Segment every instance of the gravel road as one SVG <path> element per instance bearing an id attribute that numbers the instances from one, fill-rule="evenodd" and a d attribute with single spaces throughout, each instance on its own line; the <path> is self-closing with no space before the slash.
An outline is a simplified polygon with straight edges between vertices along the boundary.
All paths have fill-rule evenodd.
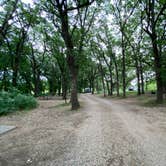
<path id="1" fill-rule="evenodd" d="M 16 115 L 9 117 L 0 117 L 0 124 L 8 124 L 17 126 L 19 128 L 1 136 L 0 137 L 0 166 L 20 166 L 24 165 L 43 166 L 166 166 L 166 113 L 162 107 L 161 110 L 149 109 L 127 103 L 122 100 L 111 100 L 86 94 L 87 95 L 81 95 L 80 99 L 83 106 L 79 111 L 68 111 L 64 110 L 64 107 L 59 107 L 55 105 L 55 101 L 49 101 L 41 102 L 39 108 L 26 114 Z M 67 105 L 65 109 L 70 109 Z M 60 100 L 57 104 L 61 103 Z"/>

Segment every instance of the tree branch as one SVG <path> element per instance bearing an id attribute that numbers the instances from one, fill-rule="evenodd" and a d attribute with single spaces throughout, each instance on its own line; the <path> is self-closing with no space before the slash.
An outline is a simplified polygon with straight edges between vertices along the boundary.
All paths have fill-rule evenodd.
<path id="1" fill-rule="evenodd" d="M 74 7 L 74 6 L 66 9 L 67 11 L 71 11 L 85 7 L 90 5 L 96 0 L 93 0 L 89 2 L 89 0 L 86 0 L 88 1 L 82 4 L 78 4 L 78 5 Z"/>

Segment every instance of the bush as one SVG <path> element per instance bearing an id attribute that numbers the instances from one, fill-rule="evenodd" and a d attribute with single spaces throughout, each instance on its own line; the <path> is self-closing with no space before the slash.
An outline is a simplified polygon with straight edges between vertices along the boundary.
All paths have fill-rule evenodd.
<path id="1" fill-rule="evenodd" d="M 37 105 L 37 103 L 34 97 L 30 96 L 22 95 L 23 94 L 18 94 L 15 98 L 15 106 L 19 109 L 28 109 L 35 108 Z"/>
<path id="2" fill-rule="evenodd" d="M 25 95 L 20 93 L 19 91 L 15 90 L 13 91 L 6 92 L 2 91 L 0 93 L 0 115 L 10 113 L 18 110 L 27 109 L 31 109 L 37 107 L 37 102 L 35 98 L 29 95 Z"/>

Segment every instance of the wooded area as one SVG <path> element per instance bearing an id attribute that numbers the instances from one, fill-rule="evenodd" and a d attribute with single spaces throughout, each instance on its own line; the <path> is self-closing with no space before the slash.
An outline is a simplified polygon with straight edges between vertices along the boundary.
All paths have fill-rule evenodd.
<path id="1" fill-rule="evenodd" d="M 96 92 L 106 95 L 114 95 L 126 97 L 127 90 L 136 90 L 138 95 L 144 94 L 146 92 L 152 90 L 147 86 L 152 83 L 157 86 L 152 89 L 154 94 L 156 90 L 156 101 L 161 104 L 164 100 L 164 93 L 166 93 L 166 4 L 165 0 L 113 0 L 109 1 L 95 0 L 36 0 L 32 1 L 18 0 L 1 0 L 0 5 L 0 90 L 7 91 L 13 87 L 20 90 L 24 93 L 36 96 L 46 95 L 61 95 L 64 100 L 71 94 L 71 99 L 72 110 L 79 108 L 79 103 L 77 94 L 82 92 L 89 87 L 93 95 Z"/>

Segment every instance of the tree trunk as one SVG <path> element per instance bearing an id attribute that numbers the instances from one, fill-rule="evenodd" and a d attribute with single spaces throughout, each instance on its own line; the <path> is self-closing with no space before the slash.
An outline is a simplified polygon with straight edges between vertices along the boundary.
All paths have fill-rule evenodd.
<path id="1" fill-rule="evenodd" d="M 100 76 L 102 77 L 102 82 L 104 93 L 104 97 L 106 97 L 106 91 L 104 79 L 104 76 Z"/>
<path id="2" fill-rule="evenodd" d="M 152 28 L 149 30 L 148 28 L 144 29 L 146 33 L 150 36 L 152 44 L 154 57 L 154 64 L 156 77 L 157 91 L 157 101 L 158 103 L 162 103 L 163 101 L 163 83 L 161 70 L 162 68 L 161 53 L 159 51 L 157 40 L 158 39 L 156 30 L 157 26 L 156 27 L 158 19 L 159 21 L 159 16 L 161 16 L 164 11 L 166 7 L 164 3 L 164 5 L 160 11 L 159 10 L 159 14 L 156 18 L 156 13 L 155 9 L 156 3 L 155 5 L 156 1 L 154 0 L 150 0 L 152 1 L 147 1 L 146 6 L 146 8 L 149 8 L 149 10 L 146 10 L 147 18 L 147 27 L 148 27 Z"/>
<path id="3" fill-rule="evenodd" d="M 15 59 L 15 62 L 13 70 L 12 83 L 13 86 L 16 87 L 17 87 L 17 81 L 18 73 L 19 63 L 18 59 Z"/>
<path id="4" fill-rule="evenodd" d="M 113 81 L 112 72 L 110 75 L 110 94 L 112 97 L 113 93 Z"/>
<path id="5" fill-rule="evenodd" d="M 114 58 L 115 67 L 116 79 L 116 86 L 117 96 L 119 96 L 119 75 L 117 63 L 115 57 Z"/>
<path id="6" fill-rule="evenodd" d="M 144 85 L 144 79 L 143 72 L 142 59 L 140 61 L 140 71 L 141 85 L 141 93 L 144 94 L 145 94 Z"/>
<path id="7" fill-rule="evenodd" d="M 109 81 L 106 81 L 107 88 L 108 96 L 111 96 L 111 93 Z"/>
<path id="8" fill-rule="evenodd" d="M 125 59 L 125 51 L 124 40 L 124 36 L 122 31 L 122 77 L 123 91 L 123 97 L 126 97 L 126 65 L 125 62 L 126 64 Z"/>
<path id="9" fill-rule="evenodd" d="M 71 69 L 74 67 L 70 66 L 71 75 L 72 79 L 71 84 L 71 100 L 72 108 L 70 109 L 75 110 L 77 110 L 80 106 L 78 99 L 77 92 L 77 74 L 79 73 L 75 72 L 75 69 Z"/>
<path id="10" fill-rule="evenodd" d="M 155 35 L 153 39 L 152 37 L 153 50 L 155 61 L 154 60 L 155 68 L 156 77 L 157 85 L 157 101 L 158 103 L 162 103 L 163 101 L 163 85 L 161 71 L 162 66 L 161 63 L 161 56 L 159 54 L 158 50 Z"/>
<path id="11" fill-rule="evenodd" d="M 73 50 L 74 49 L 68 48 L 69 51 L 66 53 L 68 53 L 67 64 L 68 64 L 71 75 L 71 100 L 70 98 L 72 107 L 71 109 L 73 110 L 77 110 L 80 106 L 78 99 L 78 97 L 77 92 L 78 94 L 77 87 L 77 79 L 79 68 L 77 63 L 76 65 L 76 61 Z M 73 52 L 73 56 L 72 54 Z"/>
<path id="12" fill-rule="evenodd" d="M 138 61 L 137 57 L 135 57 L 135 66 L 136 70 L 137 82 L 137 95 L 141 95 L 141 91 L 140 80 L 140 71 L 138 63 Z M 138 55 L 134 55 L 136 56 Z"/>
<path id="13" fill-rule="evenodd" d="M 3 72 L 4 72 L 3 75 L 2 85 L 2 89 L 4 89 L 4 91 L 7 91 L 7 72 L 8 74 L 7 69 L 5 66 Z"/>
<path id="14" fill-rule="evenodd" d="M 40 92 L 40 74 L 37 72 L 34 78 L 34 94 L 36 97 L 39 96 Z"/>
<path id="15" fill-rule="evenodd" d="M 67 79 L 65 79 L 65 74 L 63 74 L 62 77 L 62 99 L 65 100 L 67 99 Z"/>
<path id="16" fill-rule="evenodd" d="M 72 108 L 70 109 L 74 110 L 78 109 L 80 106 L 78 99 L 77 92 L 77 76 L 79 68 L 78 67 L 78 63 L 76 62 L 76 58 L 75 54 L 74 47 L 71 34 L 70 34 L 69 30 L 68 15 L 67 11 L 63 11 L 62 6 L 60 5 L 58 5 L 59 15 L 60 13 L 61 25 L 62 32 L 61 34 L 66 46 L 67 50 L 67 62 L 71 75 L 71 102 Z"/>
<path id="17" fill-rule="evenodd" d="M 94 94 L 94 87 L 95 87 L 94 83 L 94 79 L 92 79 L 92 89 L 91 93 Z"/>

